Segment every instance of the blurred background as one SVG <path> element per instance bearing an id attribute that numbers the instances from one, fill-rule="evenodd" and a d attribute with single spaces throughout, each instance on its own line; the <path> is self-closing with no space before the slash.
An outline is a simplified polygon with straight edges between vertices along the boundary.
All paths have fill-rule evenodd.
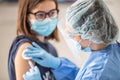
<path id="1" fill-rule="evenodd" d="M 18 5 L 17 0 L 0 0 L 0 36 L 1 34 L 0 39 L 0 80 L 8 80 L 7 63 L 9 49 L 12 42 L 16 35 L 16 31 L 17 15 Z M 59 54 L 59 56 L 64 57 L 66 57 L 73 61 L 74 63 L 80 67 L 84 62 L 85 60 L 89 55 L 90 54 L 83 54 L 79 55 L 82 56 L 79 61 L 71 54 L 71 52 L 60 33 L 59 36 L 60 34 L 60 42 L 58 43 L 59 42 L 50 41 L 56 48 Z M 108 6 L 112 14 L 115 19 L 118 26 L 120 27 L 120 16 L 119 18 L 120 10 L 120 0 L 104 0 L 105 2 Z M 59 0 L 59 7 L 60 11 L 59 20 L 59 25 L 57 26 L 65 26 L 65 16 L 66 8 L 72 4 L 75 0 Z M 120 38 L 119 36 L 119 40 L 120 42 Z"/>

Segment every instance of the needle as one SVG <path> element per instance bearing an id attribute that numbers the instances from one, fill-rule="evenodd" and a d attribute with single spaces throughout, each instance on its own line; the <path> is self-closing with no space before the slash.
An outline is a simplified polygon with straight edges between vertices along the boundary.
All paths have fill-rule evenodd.
<path id="1" fill-rule="evenodd" d="M 33 67 L 34 69 L 34 66 L 31 60 L 29 60 L 28 63 L 32 69 Z"/>

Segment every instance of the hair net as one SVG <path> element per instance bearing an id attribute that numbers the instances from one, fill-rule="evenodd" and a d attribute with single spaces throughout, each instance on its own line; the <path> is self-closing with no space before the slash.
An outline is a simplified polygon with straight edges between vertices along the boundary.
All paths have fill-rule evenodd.
<path id="1" fill-rule="evenodd" d="M 70 25 L 71 29 L 75 32 L 76 32 L 80 35 L 82 39 L 88 39 L 94 42 L 94 43 L 98 43 L 98 44 L 102 43 L 109 44 L 116 41 L 117 39 L 118 32 L 118 28 L 109 10 L 103 1 L 104 0 L 77 0 L 74 4 L 69 7 L 66 14 L 66 19 Z"/>

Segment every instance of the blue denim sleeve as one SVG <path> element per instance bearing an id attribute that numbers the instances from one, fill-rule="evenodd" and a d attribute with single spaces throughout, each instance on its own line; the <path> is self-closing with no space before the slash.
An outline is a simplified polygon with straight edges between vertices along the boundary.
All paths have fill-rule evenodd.
<path id="1" fill-rule="evenodd" d="M 59 67 L 56 69 L 52 70 L 53 73 L 56 79 L 57 80 L 75 80 L 77 74 L 79 70 L 79 68 L 74 64 L 72 62 L 65 58 L 59 58 L 61 59 L 61 63 Z"/>

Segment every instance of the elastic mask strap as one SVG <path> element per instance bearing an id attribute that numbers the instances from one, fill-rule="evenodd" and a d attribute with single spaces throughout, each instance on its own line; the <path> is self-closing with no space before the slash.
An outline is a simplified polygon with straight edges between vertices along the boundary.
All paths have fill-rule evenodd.
<path id="1" fill-rule="evenodd" d="M 77 42 L 79 43 L 83 42 L 82 41 L 82 39 Z M 88 48 L 92 43 L 91 41 L 88 45 Z"/>
<path id="2" fill-rule="evenodd" d="M 91 41 L 88 45 L 89 48 L 92 43 Z"/>
<path id="3" fill-rule="evenodd" d="M 77 42 L 79 43 L 83 42 L 82 41 L 82 39 Z"/>

